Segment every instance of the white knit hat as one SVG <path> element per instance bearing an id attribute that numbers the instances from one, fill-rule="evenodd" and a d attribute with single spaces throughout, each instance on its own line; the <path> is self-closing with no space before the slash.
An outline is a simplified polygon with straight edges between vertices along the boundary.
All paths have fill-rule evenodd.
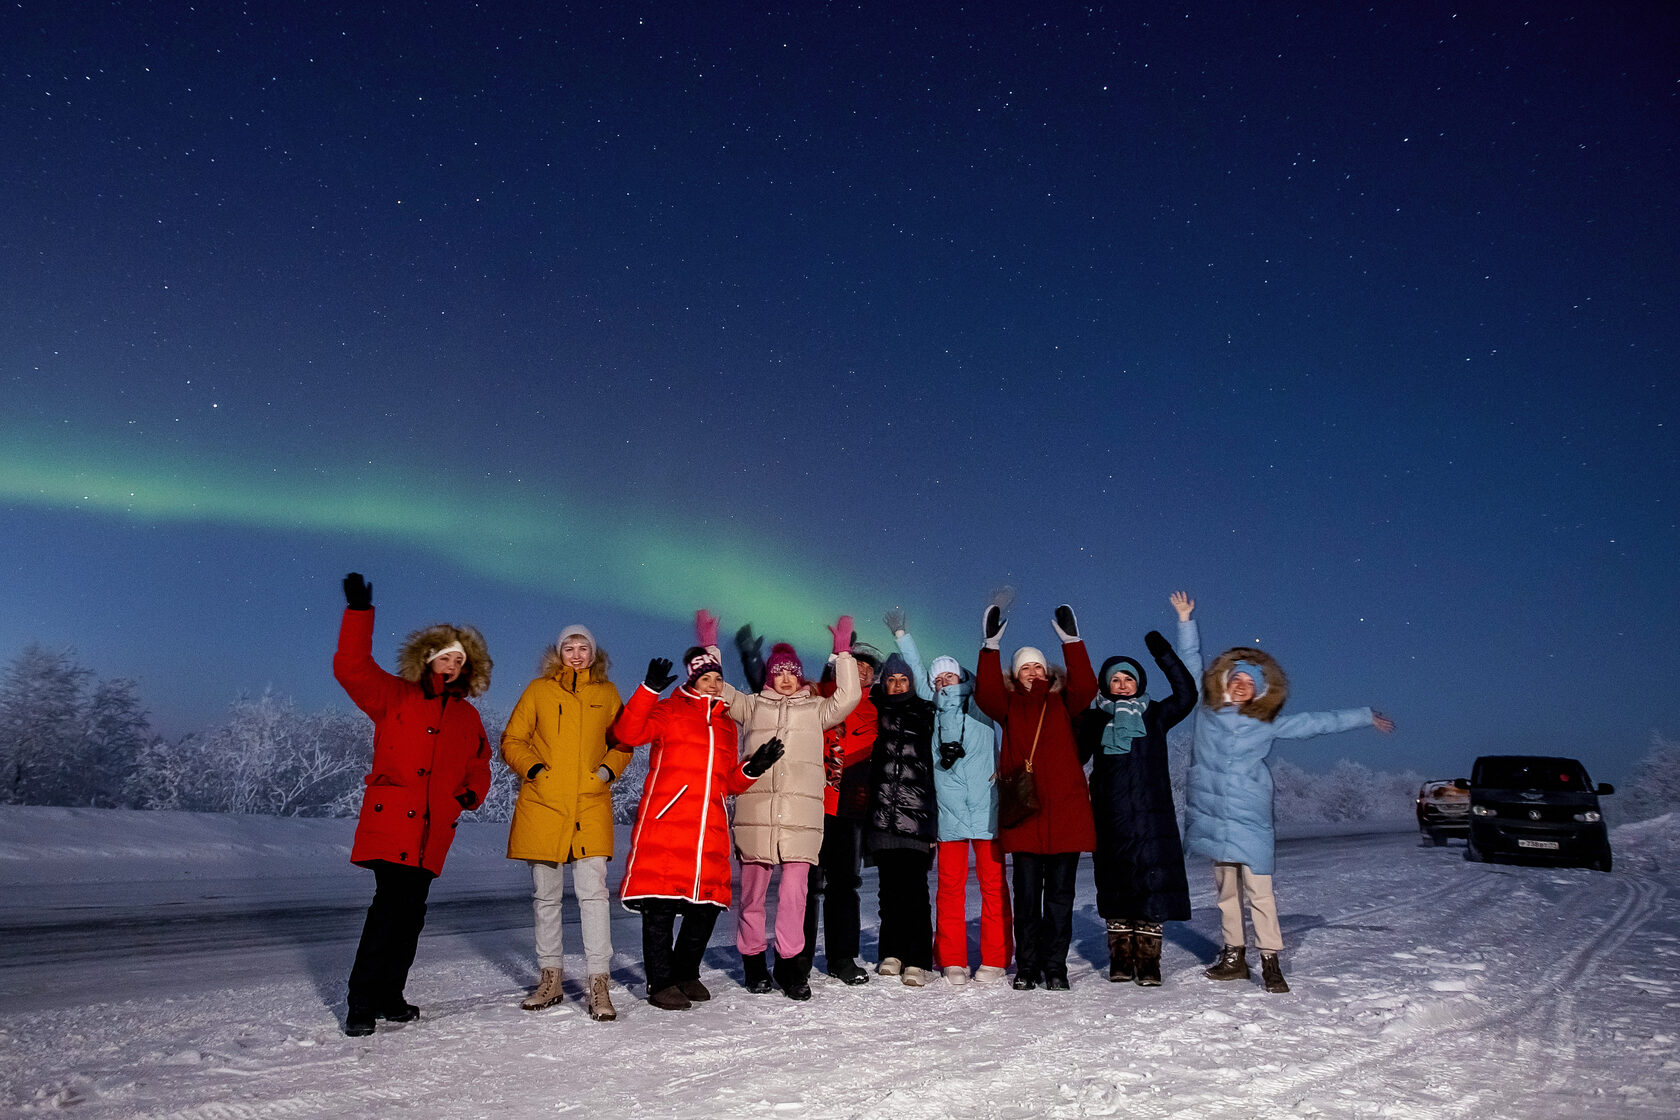
<path id="1" fill-rule="evenodd" d="M 1048 664 L 1042 651 L 1034 647 L 1028 646 L 1023 646 L 1015 653 L 1012 664 L 1012 674 L 1018 675 L 1023 666 L 1035 663 L 1048 670 Z"/>
<path id="2" fill-rule="evenodd" d="M 590 630 L 582 625 L 574 624 L 566 627 L 562 630 L 556 644 L 556 650 L 562 650 L 568 640 L 574 637 L 580 637 L 587 642 L 590 650 L 591 658 L 596 653 L 598 646 Z"/>
<path id="3" fill-rule="evenodd" d="M 955 658 L 948 656 L 939 656 L 934 659 L 928 670 L 928 675 L 930 683 L 944 673 L 949 672 L 961 677 L 962 673 L 960 665 Z"/>

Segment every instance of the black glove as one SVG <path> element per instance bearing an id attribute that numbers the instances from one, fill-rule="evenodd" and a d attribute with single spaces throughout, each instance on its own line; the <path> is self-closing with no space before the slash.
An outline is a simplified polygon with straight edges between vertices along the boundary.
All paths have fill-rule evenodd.
<path id="1" fill-rule="evenodd" d="M 785 748 L 781 738 L 773 737 L 761 745 L 743 765 L 743 772 L 748 776 L 756 779 L 762 775 L 783 756 Z"/>
<path id="2" fill-rule="evenodd" d="M 463 810 L 471 811 L 478 802 L 475 793 L 469 789 L 457 794 L 455 799 L 461 806 Z"/>
<path id="3" fill-rule="evenodd" d="M 1174 652 L 1173 648 L 1166 638 L 1158 631 L 1152 630 L 1146 634 L 1145 639 L 1146 647 L 1153 658 L 1159 662 L 1168 654 Z"/>
<path id="4" fill-rule="evenodd" d="M 662 658 L 653 658 L 648 664 L 644 681 L 649 688 L 657 693 L 670 685 L 676 680 L 676 676 L 670 672 L 673 664 L 671 660 Z"/>
<path id="5" fill-rule="evenodd" d="M 365 581 L 361 573 L 351 572 L 344 577 L 342 584 L 347 606 L 354 610 L 368 610 L 372 608 L 371 594 L 372 594 L 371 584 Z"/>
<path id="6" fill-rule="evenodd" d="M 1001 608 L 995 604 L 988 607 L 984 615 L 983 638 L 992 639 L 997 637 L 1001 634 L 1003 627 Z"/>
<path id="7" fill-rule="evenodd" d="M 1075 617 L 1070 605 L 1064 604 L 1056 608 L 1053 615 L 1055 626 L 1064 640 L 1077 640 L 1079 636 Z"/>
<path id="8" fill-rule="evenodd" d="M 966 750 L 960 742 L 941 742 L 938 749 L 941 767 L 948 770 L 953 767 L 958 760 L 966 756 Z"/>
<path id="9" fill-rule="evenodd" d="M 735 636 L 735 644 L 738 651 L 743 655 L 752 654 L 756 656 L 761 654 L 763 639 L 754 635 L 752 627 L 749 623 L 739 628 Z"/>
<path id="10" fill-rule="evenodd" d="M 533 781 L 538 774 L 547 768 L 546 764 L 539 762 L 531 767 L 527 772 L 526 777 L 526 781 Z"/>

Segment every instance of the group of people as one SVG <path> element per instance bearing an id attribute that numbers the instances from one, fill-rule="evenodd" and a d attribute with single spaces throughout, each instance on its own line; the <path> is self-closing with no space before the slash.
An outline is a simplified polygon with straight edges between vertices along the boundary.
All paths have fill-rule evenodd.
<path id="1" fill-rule="evenodd" d="M 925 665 L 901 611 L 884 617 L 896 648 L 888 655 L 855 640 L 849 615 L 830 626 L 833 655 L 813 680 L 791 644 L 775 643 L 767 657 L 749 625 L 734 635 L 746 688 L 726 682 L 715 615 L 697 612 L 695 641 L 678 662 L 654 657 L 627 703 L 608 677 L 608 657 L 585 626 L 565 627 L 506 722 L 499 755 L 520 781 L 507 852 L 532 868 L 538 981 L 520 1006 L 537 1011 L 563 999 L 561 903 L 568 864 L 581 916 L 588 1014 L 612 1021 L 609 861 L 613 854 L 612 787 L 639 748 L 650 754 L 619 895 L 641 917 L 647 1002 L 673 1012 L 710 998 L 699 969 L 719 915 L 733 905 L 744 986 L 807 1001 L 820 919 L 827 974 L 849 985 L 868 982 L 861 956 L 861 866 L 872 863 L 880 883 L 876 973 L 911 986 L 1000 982 L 1014 961 L 1013 988 L 1066 990 L 1078 857 L 1091 852 L 1112 981 L 1158 986 L 1164 923 L 1190 918 L 1185 852 L 1212 860 L 1225 948 L 1205 973 L 1214 980 L 1248 979 L 1245 902 L 1267 991 L 1288 991 L 1277 957 L 1283 946 L 1272 888 L 1272 786 L 1266 760 L 1274 741 L 1393 722 L 1368 708 L 1281 716 L 1289 685 L 1275 661 L 1260 649 L 1235 647 L 1203 667 L 1193 599 L 1176 592 L 1177 643 L 1152 630 L 1144 643 L 1170 692 L 1152 697 L 1142 660 L 1114 655 L 1095 674 L 1072 608 L 1059 606 L 1052 617 L 1062 665 L 1031 645 L 1016 648 L 1004 672 L 1002 604 L 987 607 L 974 670 L 943 654 Z M 371 585 L 350 573 L 334 674 L 375 726 L 373 759 L 351 858 L 375 872 L 376 886 L 349 981 L 347 1035 L 419 1016 L 404 994 L 432 879 L 440 872 L 461 813 L 480 806 L 489 789 L 491 748 L 471 698 L 487 689 L 492 665 L 482 636 L 470 626 L 435 625 L 408 636 L 392 675 L 373 661 Z M 1195 713 L 1182 843 L 1168 772 L 1166 732 Z M 971 859 L 980 901 L 978 963 L 972 974 L 967 913 Z M 776 884 L 775 926 L 766 928 L 771 882 Z"/>

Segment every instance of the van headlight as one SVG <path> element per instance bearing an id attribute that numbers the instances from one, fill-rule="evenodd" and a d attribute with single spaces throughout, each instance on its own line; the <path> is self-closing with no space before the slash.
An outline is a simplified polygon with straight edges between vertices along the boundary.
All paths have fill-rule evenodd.
<path id="1" fill-rule="evenodd" d="M 1482 817 L 1494 817 L 1498 815 L 1495 810 L 1489 807 L 1482 805 L 1474 805 L 1471 810 L 1474 815 Z"/>
<path id="2" fill-rule="evenodd" d="M 1598 811 L 1588 810 L 1574 815 L 1574 820 L 1585 823 L 1595 823 L 1601 820 L 1601 815 Z"/>

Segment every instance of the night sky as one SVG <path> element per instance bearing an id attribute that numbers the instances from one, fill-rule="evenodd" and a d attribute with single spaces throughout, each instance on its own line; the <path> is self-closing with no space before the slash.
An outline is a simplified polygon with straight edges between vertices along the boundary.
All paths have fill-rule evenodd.
<path id="1" fill-rule="evenodd" d="M 109 676 L 134 676 L 159 729 L 173 735 L 218 721 L 236 695 L 270 686 L 309 707 L 348 704 L 329 675 L 346 570 L 367 573 L 380 611 L 376 653 L 388 664 L 403 633 L 431 621 L 474 621 L 497 665 L 488 708 L 506 710 L 565 623 L 592 627 L 627 694 L 650 656 L 681 654 L 699 605 L 822 656 L 833 616 L 856 614 L 863 638 L 888 645 L 881 611 L 902 605 L 925 652 L 974 660 L 982 608 L 997 584 L 1019 589 L 1004 645 L 1054 646 L 1050 610 L 1072 602 L 1097 662 L 1171 626 L 1170 590 L 1194 594 L 1207 653 L 1250 642 L 1274 652 L 1295 683 L 1290 710 L 1373 704 L 1400 724 L 1282 748 L 1314 769 L 1341 757 L 1449 777 L 1481 752 L 1560 752 L 1583 757 L 1597 780 L 1624 780 L 1656 731 L 1680 737 L 1672 686 L 1680 613 L 1678 183 L 1680 10 L 1668 3 L 902 5 L 108 3 L 20 0 L 0 13 L 0 658 L 38 640 Z"/>

